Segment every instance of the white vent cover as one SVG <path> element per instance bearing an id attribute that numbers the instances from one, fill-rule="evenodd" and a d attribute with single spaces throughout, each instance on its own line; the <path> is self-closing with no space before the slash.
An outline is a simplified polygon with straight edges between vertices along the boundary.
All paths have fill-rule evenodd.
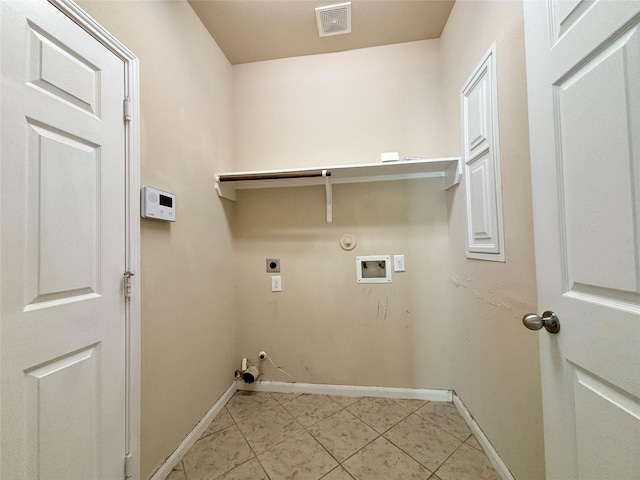
<path id="1" fill-rule="evenodd" d="M 322 37 L 348 33 L 351 33 L 351 2 L 348 2 L 339 4 L 315 8 L 316 13 L 319 36 Z"/>

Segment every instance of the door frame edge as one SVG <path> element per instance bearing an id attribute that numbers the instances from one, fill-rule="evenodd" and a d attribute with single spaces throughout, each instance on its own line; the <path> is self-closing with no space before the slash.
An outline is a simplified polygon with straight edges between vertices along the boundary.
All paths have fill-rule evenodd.
<path id="1" fill-rule="evenodd" d="M 125 122 L 123 105 L 123 118 L 125 133 L 125 160 L 126 164 L 125 195 L 125 224 L 126 233 L 125 246 L 125 271 L 134 272 L 131 293 L 125 306 L 126 352 L 125 380 L 126 396 L 126 449 L 124 453 L 128 460 L 123 459 L 123 472 L 126 468 L 127 479 L 140 480 L 141 386 L 141 355 L 140 230 L 140 205 L 139 201 L 140 181 L 140 86 L 139 59 L 123 44 L 111 34 L 72 0 L 47 0 L 124 62 L 125 95 L 131 102 L 131 118 Z"/>

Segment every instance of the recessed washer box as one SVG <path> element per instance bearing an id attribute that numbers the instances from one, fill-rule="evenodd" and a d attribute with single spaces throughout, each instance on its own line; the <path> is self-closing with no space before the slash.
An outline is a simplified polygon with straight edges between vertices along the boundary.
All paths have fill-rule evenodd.
<path id="1" fill-rule="evenodd" d="M 357 283 L 391 283 L 391 273 L 392 267 L 390 255 L 374 255 L 370 256 L 356 256 L 357 279 Z"/>
<path id="2" fill-rule="evenodd" d="M 144 186 L 141 189 L 141 216 L 144 218 L 149 218 L 166 221 L 176 221 L 176 197 L 174 194 L 162 191 L 152 187 Z"/>

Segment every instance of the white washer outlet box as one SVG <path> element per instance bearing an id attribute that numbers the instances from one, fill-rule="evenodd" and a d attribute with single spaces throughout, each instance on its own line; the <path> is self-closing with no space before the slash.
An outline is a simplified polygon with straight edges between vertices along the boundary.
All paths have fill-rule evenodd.
<path id="1" fill-rule="evenodd" d="M 388 255 L 372 255 L 368 256 L 356 256 L 357 279 L 357 283 L 391 283 L 391 257 Z"/>

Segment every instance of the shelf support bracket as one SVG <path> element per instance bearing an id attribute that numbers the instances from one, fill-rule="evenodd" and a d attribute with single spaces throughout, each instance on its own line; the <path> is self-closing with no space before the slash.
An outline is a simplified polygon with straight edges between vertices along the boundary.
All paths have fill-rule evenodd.
<path id="1" fill-rule="evenodd" d="M 327 223 L 332 223 L 332 187 L 330 174 L 327 169 L 322 169 L 322 176 L 325 180 L 326 202 L 326 207 Z"/>
<path id="2" fill-rule="evenodd" d="M 214 186 L 215 190 L 219 197 L 226 198 L 233 201 L 236 201 L 236 190 L 234 185 L 230 185 L 227 181 L 225 185 L 220 181 L 219 176 L 216 175 L 215 183 Z"/>
<path id="3" fill-rule="evenodd" d="M 446 190 L 460 183 L 462 174 L 462 162 L 460 158 L 458 158 L 456 163 L 448 167 L 444 171 L 444 186 L 445 190 Z"/>

